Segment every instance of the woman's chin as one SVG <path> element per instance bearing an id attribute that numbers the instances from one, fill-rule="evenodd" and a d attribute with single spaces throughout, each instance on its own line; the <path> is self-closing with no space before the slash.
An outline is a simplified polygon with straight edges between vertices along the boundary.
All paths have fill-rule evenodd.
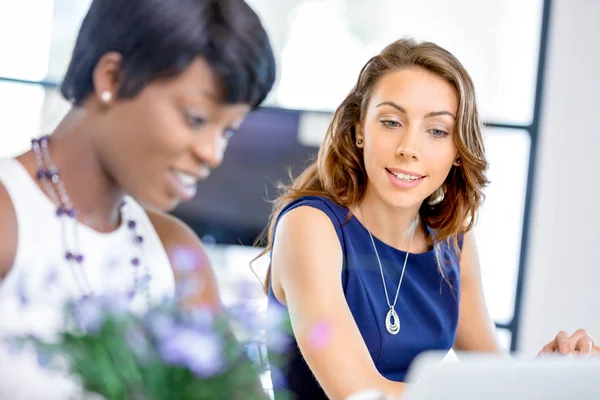
<path id="1" fill-rule="evenodd" d="M 168 213 L 174 210 L 178 206 L 182 203 L 182 200 L 176 196 L 165 194 L 161 196 L 151 195 L 132 195 L 136 202 L 138 202 L 142 207 L 162 212 Z"/>
<path id="2" fill-rule="evenodd" d="M 403 193 L 399 194 L 395 192 L 394 194 L 387 196 L 383 199 L 391 209 L 405 210 L 410 209 L 419 209 L 425 199 L 421 196 L 417 196 L 416 193 Z"/>

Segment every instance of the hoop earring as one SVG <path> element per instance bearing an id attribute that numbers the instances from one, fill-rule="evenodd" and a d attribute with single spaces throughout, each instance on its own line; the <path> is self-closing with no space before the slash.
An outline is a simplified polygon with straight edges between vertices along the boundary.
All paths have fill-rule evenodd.
<path id="1" fill-rule="evenodd" d="M 444 200 L 446 191 L 444 185 L 443 185 L 436 189 L 432 194 L 428 203 L 430 206 L 434 206 L 441 203 Z"/>

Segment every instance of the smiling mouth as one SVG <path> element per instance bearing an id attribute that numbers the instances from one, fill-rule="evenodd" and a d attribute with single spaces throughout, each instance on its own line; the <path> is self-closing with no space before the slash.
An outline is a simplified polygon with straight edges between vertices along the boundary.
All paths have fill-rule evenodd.
<path id="1" fill-rule="evenodd" d="M 168 175 L 169 180 L 171 189 L 173 192 L 180 200 L 187 201 L 191 200 L 195 195 L 197 191 L 198 177 L 182 171 L 173 169 L 170 169 Z"/>
<path id="2" fill-rule="evenodd" d="M 403 173 L 392 171 L 391 170 L 386 168 L 387 172 L 393 175 L 397 178 L 408 182 L 415 181 L 423 178 L 425 176 L 420 175 L 416 175 Z"/>
<path id="3" fill-rule="evenodd" d="M 197 184 L 198 180 L 196 177 L 190 174 L 181 171 L 173 170 L 174 175 L 175 175 L 182 185 L 187 186 L 187 187 L 194 186 Z"/>

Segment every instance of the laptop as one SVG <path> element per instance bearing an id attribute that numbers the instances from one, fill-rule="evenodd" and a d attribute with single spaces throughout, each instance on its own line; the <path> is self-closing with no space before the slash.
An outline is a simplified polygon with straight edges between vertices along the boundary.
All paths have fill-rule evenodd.
<path id="1" fill-rule="evenodd" d="M 574 356 L 558 356 L 551 355 L 538 358 L 503 358 L 496 356 L 476 354 L 458 354 L 460 361 L 442 361 L 446 353 L 429 352 L 421 355 L 413 363 L 406 377 L 409 388 L 402 399 L 407 400 L 451 399 L 470 400 L 567 400 L 600 399 L 600 358 L 592 357 L 585 359 Z"/>

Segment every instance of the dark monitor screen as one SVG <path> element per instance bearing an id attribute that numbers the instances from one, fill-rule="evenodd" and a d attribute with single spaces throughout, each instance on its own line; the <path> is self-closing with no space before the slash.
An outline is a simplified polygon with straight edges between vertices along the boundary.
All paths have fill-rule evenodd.
<path id="1" fill-rule="evenodd" d="M 289 171 L 295 178 L 316 156 L 318 148 L 301 145 L 298 140 L 299 111 L 270 108 L 260 108 L 249 115 L 237 134 L 230 141 L 222 165 L 213 171 L 207 180 L 199 184 L 196 197 L 190 202 L 181 205 L 172 213 L 190 225 L 199 236 L 224 244 L 236 244 L 251 245 L 267 225 L 271 210 L 271 201 L 275 199 L 278 192 L 276 186 L 277 182 L 290 183 Z"/>

